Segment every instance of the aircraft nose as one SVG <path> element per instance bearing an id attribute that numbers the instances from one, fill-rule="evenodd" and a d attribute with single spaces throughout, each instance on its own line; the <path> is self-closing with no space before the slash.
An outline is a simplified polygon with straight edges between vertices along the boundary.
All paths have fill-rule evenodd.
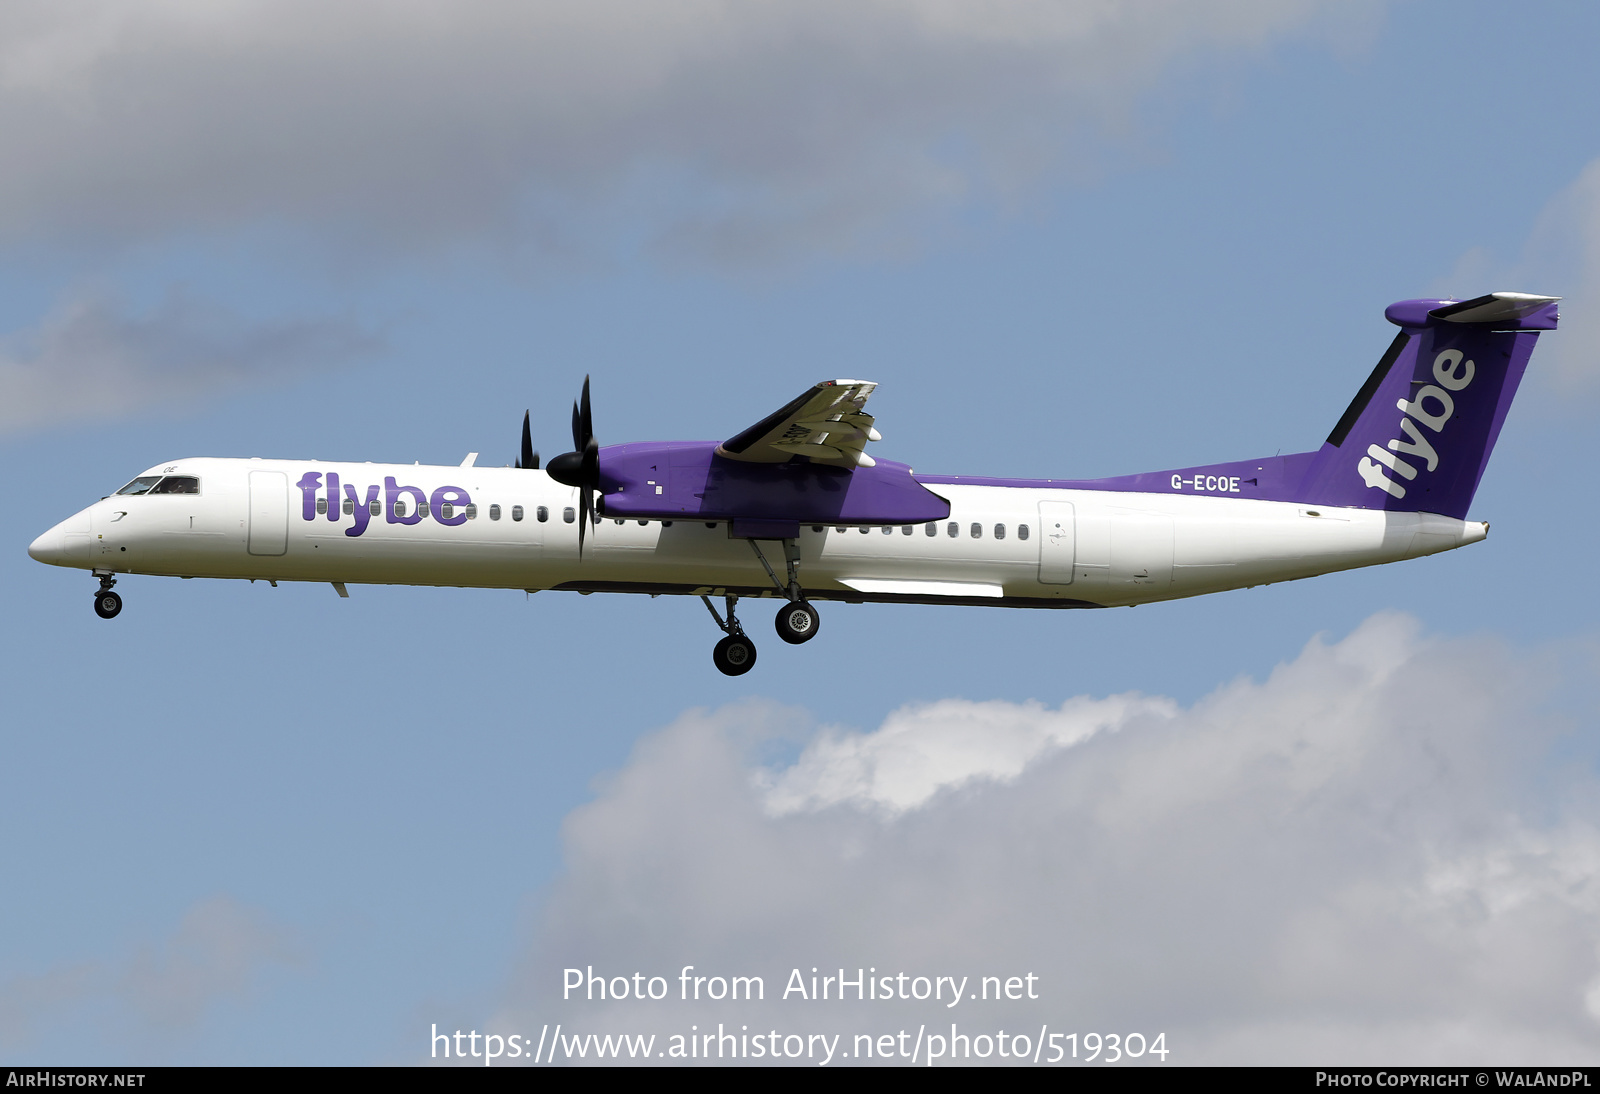
<path id="1" fill-rule="evenodd" d="M 60 562 L 64 554 L 64 537 L 58 525 L 39 536 L 29 545 L 28 552 L 35 561 L 52 564 Z"/>
<path id="2" fill-rule="evenodd" d="M 85 510 L 51 528 L 35 539 L 28 548 L 29 556 L 38 561 L 49 564 L 70 566 L 88 564 L 91 523 L 89 513 Z"/>

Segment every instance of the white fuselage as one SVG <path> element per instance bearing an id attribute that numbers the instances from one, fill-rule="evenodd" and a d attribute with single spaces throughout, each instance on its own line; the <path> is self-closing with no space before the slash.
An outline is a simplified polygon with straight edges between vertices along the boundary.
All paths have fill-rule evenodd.
<path id="1" fill-rule="evenodd" d="M 577 492 L 536 471 L 502 468 L 200 458 L 160 465 L 146 473 L 194 476 L 198 493 L 107 497 L 40 536 L 29 552 L 41 561 L 105 573 L 325 582 L 750 595 L 779 595 L 748 542 L 731 538 L 726 522 L 601 520 L 588 531 L 580 560 L 576 520 Z M 1045 607 L 1130 605 L 1299 578 L 1440 552 L 1485 538 L 1488 525 L 1439 516 L 1189 495 L 970 485 L 931 486 L 952 505 L 947 521 L 890 528 L 801 526 L 799 580 L 813 599 L 943 602 Z M 768 541 L 764 551 L 780 578 L 785 574 L 782 545 Z"/>

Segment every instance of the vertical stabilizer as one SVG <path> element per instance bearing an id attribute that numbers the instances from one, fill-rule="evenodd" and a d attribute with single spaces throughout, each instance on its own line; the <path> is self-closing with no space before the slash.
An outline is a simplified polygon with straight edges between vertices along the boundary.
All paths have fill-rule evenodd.
<path id="1" fill-rule="evenodd" d="M 1401 330 L 1309 466 L 1300 491 L 1303 500 L 1324 505 L 1434 513 L 1464 519 L 1540 331 L 1557 327 L 1556 297 L 1501 292 L 1466 301 L 1412 300 L 1392 304 L 1385 316 Z"/>

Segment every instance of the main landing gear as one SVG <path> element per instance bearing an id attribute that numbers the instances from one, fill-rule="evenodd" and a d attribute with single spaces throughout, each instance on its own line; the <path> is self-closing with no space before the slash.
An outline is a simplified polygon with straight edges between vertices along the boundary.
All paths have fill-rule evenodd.
<path id="1" fill-rule="evenodd" d="M 94 609 L 99 618 L 108 619 L 116 617 L 122 609 L 123 604 L 120 595 L 113 591 L 113 587 L 116 583 L 115 578 L 108 574 L 102 574 L 100 578 L 100 587 L 95 596 Z"/>
<path id="2" fill-rule="evenodd" d="M 779 579 L 755 539 L 747 540 L 785 602 L 775 618 L 775 628 L 780 638 L 787 643 L 797 645 L 810 640 L 819 631 L 820 614 L 804 597 L 798 581 L 800 554 L 797 539 L 782 539 L 788 580 L 787 585 Z M 729 676 L 742 675 L 753 667 L 757 656 L 754 644 L 745 633 L 736 615 L 737 596 L 726 595 L 726 618 L 719 614 L 707 596 L 700 597 L 725 635 L 713 649 L 713 661 L 719 671 Z"/>
<path id="3" fill-rule="evenodd" d="M 737 596 L 729 595 L 725 597 L 727 613 L 726 620 L 719 614 L 707 596 L 702 595 L 701 599 L 725 635 L 713 648 L 713 661 L 718 670 L 728 676 L 738 676 L 747 672 L 754 666 L 757 656 L 755 645 L 745 634 L 736 614 Z"/>

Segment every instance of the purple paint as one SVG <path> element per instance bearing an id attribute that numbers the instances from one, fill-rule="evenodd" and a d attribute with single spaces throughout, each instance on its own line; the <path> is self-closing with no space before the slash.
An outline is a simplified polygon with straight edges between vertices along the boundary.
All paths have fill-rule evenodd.
<path id="1" fill-rule="evenodd" d="M 389 476 L 384 479 L 385 491 L 385 514 L 387 522 L 391 524 L 414 525 L 420 522 L 423 518 L 420 513 L 420 506 L 428 500 L 421 489 L 414 486 L 399 486 L 395 477 Z M 397 516 L 395 512 L 396 503 L 402 494 L 410 494 L 414 499 L 406 516 Z"/>
<path id="2" fill-rule="evenodd" d="M 371 503 L 378 500 L 380 487 L 376 485 L 369 486 L 364 499 L 358 496 L 356 489 L 352 484 L 345 484 L 344 491 L 352 503 L 354 525 L 344 531 L 348 537 L 358 537 L 364 533 L 371 519 Z"/>
<path id="3" fill-rule="evenodd" d="M 944 519 L 950 510 L 947 502 L 918 483 L 907 465 L 885 460 L 849 471 L 796 460 L 782 464 L 756 464 L 715 456 L 716 442 L 647 442 L 609 446 L 599 452 L 604 515 L 633 519 L 771 520 L 805 524 L 909 524 Z"/>
<path id="4" fill-rule="evenodd" d="M 458 526 L 466 522 L 465 506 L 470 504 L 471 498 L 465 490 L 454 486 L 442 486 L 434 491 L 431 496 L 430 513 L 442 526 Z M 451 505 L 461 510 L 449 518 L 442 516 L 444 505 Z"/>
<path id="5" fill-rule="evenodd" d="M 315 507 L 316 493 L 321 483 L 321 474 L 317 472 L 306 472 L 296 484 L 302 492 L 303 498 L 303 520 L 308 521 L 314 520 L 316 515 Z"/>
<path id="6" fill-rule="evenodd" d="M 1386 310 L 1386 318 L 1405 329 L 1392 362 L 1374 372 L 1364 404 L 1360 396 L 1320 451 L 1097 480 L 1006 479 L 960 476 L 917 476 L 920 483 L 1160 493 L 1183 493 L 1465 517 L 1541 331 L 1556 328 L 1557 305 L 1538 301 L 1506 304 L 1494 320 L 1463 322 L 1450 317 L 1490 297 L 1465 303 L 1434 299 L 1400 301 Z"/>
<path id="7" fill-rule="evenodd" d="M 340 504 L 341 498 L 339 474 L 330 471 L 327 475 L 326 489 L 327 505 L 327 517 L 328 521 L 337 523 L 340 519 Z"/>

